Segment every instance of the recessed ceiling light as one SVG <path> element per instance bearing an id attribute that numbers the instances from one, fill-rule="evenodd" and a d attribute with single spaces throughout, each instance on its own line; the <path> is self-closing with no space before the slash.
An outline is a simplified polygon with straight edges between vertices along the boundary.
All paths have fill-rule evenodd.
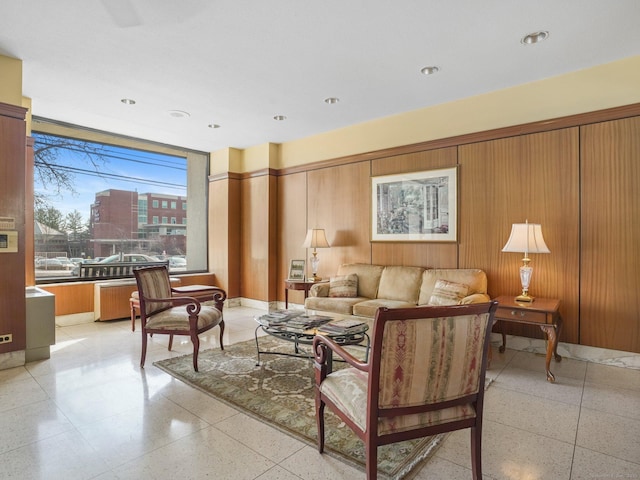
<path id="1" fill-rule="evenodd" d="M 540 31 L 532 33 L 525 36 L 521 39 L 521 43 L 526 45 L 538 43 L 547 39 L 549 35 L 549 31 Z"/>
<path id="2" fill-rule="evenodd" d="M 340 101 L 339 98 L 335 97 L 329 97 L 324 99 L 324 102 L 328 104 L 335 104 L 339 102 Z"/>
<path id="3" fill-rule="evenodd" d="M 137 102 L 135 100 L 127 98 L 123 98 L 122 100 L 121 98 L 121 102 L 127 105 L 133 105 Z"/>
<path id="4" fill-rule="evenodd" d="M 287 117 L 283 115 L 276 115 L 272 118 L 277 121 L 282 121 L 286 120 Z"/>
<path id="5" fill-rule="evenodd" d="M 211 124 L 208 125 L 209 128 L 215 129 L 220 128 L 220 125 L 211 123 Z"/>
<path id="6" fill-rule="evenodd" d="M 428 66 L 424 67 L 420 70 L 422 74 L 427 75 L 431 75 L 436 73 L 439 72 L 440 68 L 436 66 Z"/>
<path id="7" fill-rule="evenodd" d="M 190 116 L 191 115 L 187 112 L 178 110 L 172 110 L 168 112 L 171 117 L 178 118 L 189 118 Z"/>

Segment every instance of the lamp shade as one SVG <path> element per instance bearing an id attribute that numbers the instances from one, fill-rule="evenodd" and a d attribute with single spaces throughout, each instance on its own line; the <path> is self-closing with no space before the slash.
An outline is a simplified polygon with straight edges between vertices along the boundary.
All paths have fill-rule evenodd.
<path id="1" fill-rule="evenodd" d="M 501 252 L 515 252 L 524 253 L 526 258 L 527 253 L 551 253 L 544 241 L 540 224 L 532 224 L 531 223 L 513 224 L 510 236 L 507 242 Z"/>
<path id="2" fill-rule="evenodd" d="M 329 248 L 330 246 L 327 240 L 326 235 L 324 229 L 309 229 L 306 237 L 302 246 L 306 248 Z"/>

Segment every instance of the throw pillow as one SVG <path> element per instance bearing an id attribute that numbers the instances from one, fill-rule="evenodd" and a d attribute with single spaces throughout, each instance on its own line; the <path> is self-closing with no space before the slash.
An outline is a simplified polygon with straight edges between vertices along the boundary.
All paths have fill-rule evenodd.
<path id="1" fill-rule="evenodd" d="M 447 280 L 440 279 L 436 281 L 432 294 L 428 303 L 430 305 L 438 305 L 442 306 L 449 305 L 458 305 L 463 298 L 467 296 L 469 288 L 467 285 L 459 283 L 447 281 Z"/>
<path id="2" fill-rule="evenodd" d="M 329 289 L 329 297 L 357 297 L 357 292 L 358 278 L 356 274 L 331 277 Z"/>

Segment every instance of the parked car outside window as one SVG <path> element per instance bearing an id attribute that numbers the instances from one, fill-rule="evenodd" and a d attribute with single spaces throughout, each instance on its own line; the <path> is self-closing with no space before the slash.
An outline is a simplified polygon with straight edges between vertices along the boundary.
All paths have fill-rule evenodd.
<path id="1" fill-rule="evenodd" d="M 98 261 L 84 262 L 86 263 L 99 264 L 103 264 L 123 262 L 145 263 L 152 262 L 157 262 L 158 259 L 148 255 L 142 254 L 115 254 Z M 80 267 L 79 265 L 75 265 L 72 271 L 72 275 L 79 276 Z"/>
<path id="2" fill-rule="evenodd" d="M 173 256 L 169 258 L 169 267 L 170 271 L 185 271 L 187 267 L 187 264 L 186 259 L 183 258 L 178 256 Z"/>
<path id="3" fill-rule="evenodd" d="M 36 263 L 36 268 L 42 270 L 65 270 L 73 268 L 73 266 L 70 268 L 66 268 L 65 264 L 60 260 L 56 258 L 51 258 L 49 259 L 41 259 Z"/>

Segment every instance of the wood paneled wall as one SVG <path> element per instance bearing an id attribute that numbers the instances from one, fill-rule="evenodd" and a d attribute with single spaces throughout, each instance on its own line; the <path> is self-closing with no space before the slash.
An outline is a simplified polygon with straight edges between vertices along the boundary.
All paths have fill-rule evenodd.
<path id="1" fill-rule="evenodd" d="M 338 266 L 343 263 L 371 263 L 371 249 L 369 229 L 370 195 L 370 162 L 357 162 L 330 168 L 310 171 L 307 175 L 307 222 L 308 228 L 324 228 L 331 248 L 317 250 L 320 261 L 318 275 L 327 278 L 336 272 Z M 311 256 L 311 250 L 307 253 Z"/>
<path id="2" fill-rule="evenodd" d="M 541 223 L 545 240 L 552 253 L 532 255 L 531 265 L 534 270 L 530 290 L 533 296 L 562 299 L 561 314 L 564 321 L 563 340 L 578 343 L 579 291 L 579 171 L 578 127 L 464 145 L 459 147 L 460 200 L 460 231 L 459 252 L 461 268 L 482 268 L 488 275 L 489 293 L 493 296 L 518 293 L 520 288 L 519 271 L 522 254 L 500 252 L 509 237 L 512 223 Z M 509 333 L 542 336 L 538 328 L 510 326 Z"/>
<path id="3" fill-rule="evenodd" d="M 298 173 L 294 174 L 277 177 L 277 230 L 279 238 L 277 244 L 277 258 L 278 262 L 277 273 L 277 299 L 284 300 L 284 281 L 288 277 L 291 259 L 306 259 L 306 249 L 302 247 L 307 229 L 307 190 L 306 173 Z M 304 291 L 289 291 L 289 298 L 292 303 L 302 304 L 304 300 Z M 311 270 L 307 269 L 308 276 Z"/>
<path id="4" fill-rule="evenodd" d="M 36 284 L 35 273 L 35 234 L 34 230 L 35 212 L 34 181 L 34 139 L 28 136 L 26 144 L 25 173 L 25 277 L 27 286 L 33 286 Z"/>
<path id="5" fill-rule="evenodd" d="M 55 295 L 55 315 L 65 315 L 88 312 L 94 312 L 95 288 L 94 282 L 69 282 L 69 283 L 41 285 L 39 287 Z M 114 308 L 119 312 L 117 316 L 110 315 L 110 318 L 125 318 L 129 316 L 129 303 L 130 293 L 136 289 L 136 285 L 128 285 L 118 289 L 111 289 L 111 300 L 115 306 Z M 170 275 L 173 277 L 178 277 L 182 286 L 198 284 L 201 285 L 219 285 L 217 278 L 213 273 L 204 273 L 200 274 Z"/>
<path id="6" fill-rule="evenodd" d="M 240 200 L 241 180 L 239 176 L 228 175 L 221 178 L 210 178 L 208 216 L 208 253 L 209 268 L 216 276 L 217 284 L 227 292 L 228 298 L 236 298 L 240 296 L 240 261 L 241 257 L 240 242 L 241 237 L 240 208 Z"/>
<path id="7" fill-rule="evenodd" d="M 44 285 L 38 287 L 55 295 L 55 315 L 66 315 L 78 313 L 93 312 L 94 308 L 94 286 L 93 282 L 71 282 L 66 284 Z"/>
<path id="8" fill-rule="evenodd" d="M 268 171 L 251 176 L 243 181 L 240 190 L 240 220 L 241 224 L 240 253 L 240 293 L 242 297 L 266 301 L 275 301 L 277 292 L 277 251 L 276 240 L 277 216 L 276 212 L 277 190 L 277 178 Z"/>
<path id="9" fill-rule="evenodd" d="M 621 120 L 593 124 L 581 127 L 581 194 L 582 200 L 581 217 L 580 310 L 580 344 L 590 345 L 627 351 L 640 352 L 640 256 L 640 194 L 638 190 L 640 183 L 640 116 Z"/>
<path id="10" fill-rule="evenodd" d="M 15 228 L 10 229 L 16 231 L 18 236 L 18 251 L 0 253 L 0 328 L 0 334 L 12 334 L 13 342 L 0 345 L 0 353 L 18 351 L 26 349 L 25 248 L 25 181 L 26 139 L 25 108 L 0 103 L 0 216 L 14 219 Z"/>
<path id="11" fill-rule="evenodd" d="M 637 293 L 640 281 L 640 258 L 635 249 L 640 243 L 640 227 L 632 221 L 640 215 L 640 196 L 633 192 L 640 179 L 640 117 L 611 121 L 616 114 L 626 117 L 633 113 L 640 115 L 639 105 L 632 109 L 625 107 L 615 112 L 611 110 L 505 129 L 504 138 L 496 131 L 434 142 L 417 151 L 415 146 L 398 147 L 398 155 L 391 149 L 379 154 L 369 153 L 344 159 L 345 163 L 336 160 L 281 173 L 277 212 L 280 238 L 278 245 L 279 285 L 285 278 L 290 260 L 304 254 L 300 247 L 306 228 L 324 227 L 333 248 L 319 251 L 321 276 L 329 277 L 342 262 L 415 265 L 445 268 L 481 268 L 488 273 L 490 295 L 517 294 L 521 291 L 518 271 L 522 255 L 500 252 L 508 238 L 512 224 L 524 222 L 540 223 L 551 254 L 532 255 L 533 276 L 530 291 L 534 296 L 560 298 L 564 324 L 561 341 L 629 351 L 640 352 L 640 307 Z M 450 167 L 458 165 L 458 242 L 391 243 L 370 241 L 371 215 L 371 176 L 375 176 Z M 509 333 L 541 337 L 540 329 L 515 326 Z M 306 208 L 300 200 L 306 192 Z M 281 287 L 277 299 L 284 300 Z M 301 296 L 290 301 L 302 303 Z"/>

